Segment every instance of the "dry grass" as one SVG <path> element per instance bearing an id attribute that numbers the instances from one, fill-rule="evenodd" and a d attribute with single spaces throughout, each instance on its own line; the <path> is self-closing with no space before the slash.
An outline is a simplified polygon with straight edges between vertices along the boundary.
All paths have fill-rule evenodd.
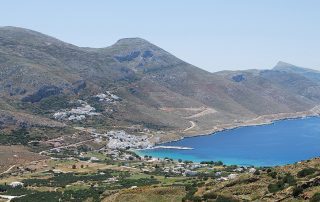
<path id="1" fill-rule="evenodd" d="M 120 192 L 104 199 L 103 201 L 106 202 L 151 202 L 149 201 L 156 202 L 174 202 L 181 201 L 182 199 L 185 195 L 185 189 L 182 187 L 158 187 L 152 188 L 154 187 L 143 187 L 145 188 L 128 189 Z"/>
<path id="2" fill-rule="evenodd" d="M 17 165 L 29 163 L 30 162 L 39 160 L 47 158 L 36 153 L 29 151 L 27 147 L 15 145 L 16 146 L 0 146 L 0 172 L 3 172 L 13 165 Z"/>

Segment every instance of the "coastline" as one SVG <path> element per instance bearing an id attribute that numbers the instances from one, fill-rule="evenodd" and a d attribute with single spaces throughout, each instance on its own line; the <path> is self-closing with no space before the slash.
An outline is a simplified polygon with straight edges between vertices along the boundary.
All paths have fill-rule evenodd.
<path id="1" fill-rule="evenodd" d="M 152 149 L 171 149 L 186 150 L 191 150 L 195 148 L 187 147 L 172 146 L 163 146 L 159 145 L 161 146 L 155 146 L 148 148 L 143 149 L 143 150 Z"/>
<path id="2" fill-rule="evenodd" d="M 214 135 L 215 134 L 222 131 L 231 130 L 243 127 L 255 126 L 259 126 L 272 124 L 278 121 L 295 119 L 299 119 L 312 117 L 316 117 L 320 116 L 320 105 L 318 105 L 314 107 L 307 111 L 296 112 L 292 113 L 282 113 L 266 115 L 259 116 L 253 119 L 240 122 L 236 123 L 223 124 L 215 126 L 213 129 L 203 130 L 196 131 L 188 133 L 174 132 L 182 135 L 178 138 L 170 140 L 166 140 L 162 141 L 154 142 L 155 146 L 166 143 L 174 142 L 179 141 L 185 138 L 190 138 L 200 136 Z"/>
<path id="3" fill-rule="evenodd" d="M 213 135 L 219 132 L 237 129 L 238 128 L 250 127 L 255 126 L 272 125 L 275 123 L 288 120 L 288 121 L 293 120 L 306 120 L 306 121 L 313 118 L 316 118 L 316 120 L 319 120 L 319 111 L 310 110 L 310 111 L 294 113 L 290 114 L 283 114 L 275 116 L 274 115 L 272 120 L 269 115 L 268 117 L 267 115 L 267 120 L 265 115 L 264 117 L 265 119 L 259 119 L 259 123 L 252 124 L 254 123 L 250 122 L 250 124 L 242 125 L 236 125 L 233 127 L 226 128 L 222 128 L 219 130 L 217 130 L 213 133 L 204 134 L 196 135 L 192 135 L 186 136 L 165 142 L 157 143 L 154 148 L 159 148 L 162 149 L 162 147 L 174 147 L 176 146 L 166 145 L 161 145 L 164 143 L 168 143 L 177 141 L 181 140 L 185 138 L 197 137 L 198 136 Z M 302 160 L 306 160 L 309 158 L 303 158 L 302 156 L 302 158 L 291 162 L 279 163 L 264 164 L 252 163 L 251 162 L 247 165 L 251 165 L 257 167 L 262 166 L 266 166 L 275 167 L 275 166 L 292 164 L 295 162 L 304 161 Z M 235 164 L 238 165 L 244 165 L 240 163 L 231 163 L 229 162 L 225 165 L 231 165 Z M 194 162 L 200 162 L 201 160 L 195 161 L 197 160 L 191 160 Z M 189 161 L 189 157 L 185 156 Z M 179 159 L 184 159 L 181 157 L 179 157 Z M 189 142 L 192 141 L 193 140 L 189 140 Z M 160 154 L 161 157 L 158 158 L 163 158 Z M 175 156 L 177 160 L 178 157 Z M 194 147 L 192 146 L 190 145 L 190 147 Z M 141 153 L 137 155 L 141 155 Z M 236 135 L 235 131 L 234 134 Z M 182 156 L 185 155 L 184 153 Z M 176 148 L 171 148 L 174 149 Z M 173 158 L 175 157 L 170 157 Z M 317 157 L 312 157 L 315 158 Z"/>

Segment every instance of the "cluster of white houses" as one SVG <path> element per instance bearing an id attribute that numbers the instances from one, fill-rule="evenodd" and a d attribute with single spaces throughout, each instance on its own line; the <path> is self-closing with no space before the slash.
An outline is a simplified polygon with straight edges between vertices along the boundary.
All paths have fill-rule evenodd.
<path id="1" fill-rule="evenodd" d="M 73 108 L 69 110 L 64 110 L 53 114 L 53 118 L 57 119 L 58 120 L 63 120 L 76 121 L 80 121 L 86 119 L 86 117 L 100 115 L 100 113 L 95 112 L 96 110 L 95 108 L 91 106 L 86 102 L 82 100 L 78 100 L 78 104 L 79 103 L 82 105 L 79 107 Z"/>

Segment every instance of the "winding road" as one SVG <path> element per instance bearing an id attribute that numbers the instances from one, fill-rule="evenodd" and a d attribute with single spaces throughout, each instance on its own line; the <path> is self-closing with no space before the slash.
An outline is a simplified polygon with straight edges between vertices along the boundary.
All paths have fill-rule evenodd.
<path id="1" fill-rule="evenodd" d="M 184 131 L 188 131 L 194 128 L 196 125 L 194 121 L 189 121 L 191 125 L 191 126 L 185 129 Z"/>
<path id="2" fill-rule="evenodd" d="M 1 173 L 0 172 L 0 176 L 9 172 L 17 165 L 14 165 L 12 166 L 5 171 Z"/>
<path id="3" fill-rule="evenodd" d="M 187 119 L 196 118 L 210 114 L 216 113 L 217 111 L 215 109 L 211 108 L 204 108 L 204 110 L 196 114 L 186 117 L 183 117 Z"/>

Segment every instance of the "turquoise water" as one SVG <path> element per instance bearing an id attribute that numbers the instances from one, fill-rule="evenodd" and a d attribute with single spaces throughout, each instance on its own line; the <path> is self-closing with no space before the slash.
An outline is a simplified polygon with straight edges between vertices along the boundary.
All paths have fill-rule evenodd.
<path id="1" fill-rule="evenodd" d="M 320 156 L 320 117 L 309 117 L 309 118 L 285 120 L 278 121 L 272 124 L 259 126 L 251 126 L 222 131 L 211 135 L 188 138 L 179 141 L 167 143 L 161 145 L 168 146 L 190 147 L 195 149 L 190 150 L 168 149 L 158 149 L 142 150 L 138 151 L 139 156 L 148 155 L 162 158 L 166 157 L 176 159 L 190 160 L 195 162 L 206 161 L 216 161 L 220 160 L 229 165 L 233 164 L 238 165 L 268 166 L 283 165 Z"/>

